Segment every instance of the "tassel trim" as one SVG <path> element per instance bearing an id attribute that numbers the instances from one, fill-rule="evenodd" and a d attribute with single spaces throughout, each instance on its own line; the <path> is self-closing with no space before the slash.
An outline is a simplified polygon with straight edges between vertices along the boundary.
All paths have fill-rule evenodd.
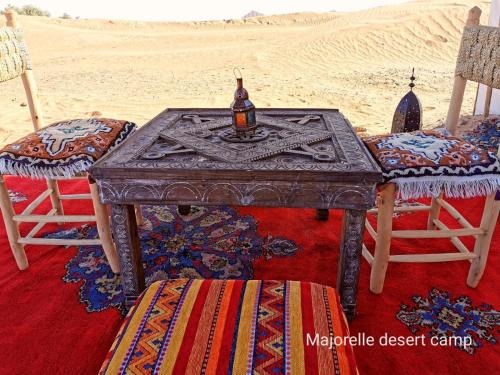
<path id="1" fill-rule="evenodd" d="M 81 160 L 75 161 L 67 165 L 51 166 L 37 166 L 26 164 L 22 164 L 17 161 L 2 159 L 0 159 L 0 174 L 5 175 L 14 175 L 33 178 L 44 179 L 69 179 L 85 173 L 93 165 L 93 161 L 85 160 Z"/>
<path id="2" fill-rule="evenodd" d="M 438 177 L 428 176 L 416 177 L 396 178 L 389 181 L 397 185 L 397 197 L 404 200 L 434 197 L 438 197 L 443 192 L 445 196 L 452 198 L 470 198 L 480 196 L 486 196 L 496 192 L 500 187 L 500 174 L 483 174 L 485 175 L 465 176 L 442 176 Z"/>

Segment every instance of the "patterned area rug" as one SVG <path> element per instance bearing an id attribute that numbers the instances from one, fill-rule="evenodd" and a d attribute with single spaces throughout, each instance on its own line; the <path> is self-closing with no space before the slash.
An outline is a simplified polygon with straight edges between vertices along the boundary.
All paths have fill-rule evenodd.
<path id="1" fill-rule="evenodd" d="M 401 304 L 401 309 L 396 316 L 414 334 L 425 334 L 429 337 L 448 337 L 452 336 L 462 338 L 456 341 L 456 347 L 470 354 L 474 354 L 477 349 L 483 346 L 483 342 L 488 342 L 492 344 L 497 344 L 497 340 L 494 334 L 500 326 L 500 312 L 493 309 L 491 305 L 483 304 L 474 307 L 470 298 L 466 296 L 460 296 L 454 299 L 446 292 L 433 288 L 429 293 L 428 299 L 417 295 L 412 297 L 414 305 Z"/>
<path id="2" fill-rule="evenodd" d="M 1 374 L 97 374 L 123 320 L 119 310 L 111 306 L 114 300 L 119 308 L 121 291 L 117 280 L 113 281 L 99 247 L 75 248 L 28 246 L 27 253 L 31 268 L 19 273 L 10 253 L 4 225 L 0 225 L 0 248 L 7 251 L 0 251 L 0 305 L 2 312 L 0 319 L 0 350 L 5 353 Z M 390 266 L 383 295 L 376 295 L 368 291 L 370 274 L 366 261 L 362 263 L 359 287 L 359 315 L 349 324 L 352 336 L 366 335 L 375 337 L 376 345 L 361 345 L 354 347 L 360 374 L 497 374 L 500 345 L 473 335 L 482 346 L 476 347 L 473 355 L 449 345 L 436 347 L 429 345 L 429 336 L 426 346 L 401 346 L 379 345 L 377 340 L 387 335 L 414 339 L 410 326 L 428 337 L 433 328 L 431 324 L 423 325 L 422 310 L 430 311 L 435 303 L 428 294 L 433 287 L 448 293 L 452 305 L 458 296 L 467 295 L 472 301 L 467 310 L 488 311 L 494 309 L 477 307 L 480 302 L 487 302 L 498 309 L 500 298 L 498 291 L 500 275 L 497 271 L 500 264 L 500 228 L 494 234 L 487 268 L 478 288 L 470 289 L 465 282 L 469 268 L 469 262 L 428 263 L 395 263 Z M 255 279 L 302 280 L 333 286 L 335 282 L 342 212 L 332 209 L 329 222 L 316 221 L 313 209 L 273 209 L 254 207 L 238 207 L 230 216 L 255 225 L 257 232 L 252 235 L 261 241 L 262 249 L 251 248 L 250 272 Z M 7 185 L 29 197 L 14 206 L 20 213 L 44 188 L 43 184 L 33 184 L 31 180 L 6 175 Z M 401 253 L 420 253 L 422 248 L 435 247 L 436 251 L 451 252 L 455 248 L 447 240 L 427 240 L 395 241 Z M 474 199 L 466 201 L 458 200 L 452 202 L 474 224 L 480 222 L 484 199 Z M 398 227 L 404 229 L 426 221 L 426 212 L 414 212 L 396 219 Z M 88 184 L 85 180 L 61 181 L 62 194 L 85 192 Z M 92 213 L 91 202 L 66 201 L 67 212 Z M 181 219 L 168 206 L 163 214 L 170 212 L 176 220 L 161 226 L 174 228 L 177 234 L 191 224 Z M 403 324 L 395 315 L 400 310 L 414 317 L 414 324 Z M 499 325 L 491 323 L 492 328 L 476 328 L 498 340 Z M 73 232 L 83 237 L 96 235 L 92 227 Z M 410 298 L 416 294 L 429 303 L 422 308 Z M 207 235 L 225 224 L 220 222 L 204 230 Z M 144 213 L 153 226 L 152 214 L 148 206 Z M 365 240 L 370 248 L 375 244 L 366 235 Z M 49 209 L 51 203 L 48 199 L 42 209 Z M 184 267 L 176 266 L 171 272 L 179 272 Z M 99 256 L 95 259 L 89 256 L 93 250 Z M 253 228 L 239 233 L 252 233 Z M 401 300 L 408 306 L 401 309 Z M 145 228 L 142 235 L 152 232 Z M 214 206 L 210 211 L 222 209 Z"/>
<path id="3" fill-rule="evenodd" d="M 260 257 L 270 259 L 275 256 L 285 256 L 295 254 L 298 248 L 295 242 L 287 239 L 268 236 L 264 238 L 257 233 L 257 223 L 251 215 L 242 216 L 234 209 L 226 206 L 212 207 L 199 207 L 193 206 L 190 214 L 186 216 L 179 215 L 175 206 L 142 206 L 145 223 L 141 230 L 141 247 L 147 283 L 160 279 L 175 278 L 230 279 L 253 279 L 253 261 Z M 88 312 L 101 311 L 110 307 L 122 308 L 123 296 L 119 277 L 112 272 L 100 246 L 82 246 L 66 266 L 67 272 L 63 280 L 67 282 L 83 282 L 80 289 L 80 301 L 85 304 Z M 47 237 L 70 238 L 96 238 L 98 232 L 94 226 L 84 226 L 80 228 L 52 233 Z"/>
<path id="4" fill-rule="evenodd" d="M 16 191 L 8 190 L 9 195 L 10 199 L 13 204 L 21 202 L 28 200 L 27 199 L 26 195 L 20 192 Z"/>
<path id="5" fill-rule="evenodd" d="M 495 116 L 488 119 L 478 124 L 475 128 L 463 135 L 463 138 L 467 141 L 485 150 L 492 152 L 496 154 L 499 145 L 500 135 L 500 117 Z"/>

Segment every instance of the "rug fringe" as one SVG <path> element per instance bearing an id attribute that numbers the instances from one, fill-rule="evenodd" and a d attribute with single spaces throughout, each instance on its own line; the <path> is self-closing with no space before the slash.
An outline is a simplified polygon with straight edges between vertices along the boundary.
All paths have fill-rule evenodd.
<path id="1" fill-rule="evenodd" d="M 500 175 L 494 174 L 489 175 L 463 176 L 442 176 L 437 178 L 432 176 L 426 177 L 417 177 L 397 178 L 390 181 L 396 184 L 398 188 L 398 197 L 404 200 L 434 197 L 438 197 L 442 191 L 445 196 L 453 198 L 470 198 L 480 196 L 485 196 L 496 192 L 500 187 Z"/>

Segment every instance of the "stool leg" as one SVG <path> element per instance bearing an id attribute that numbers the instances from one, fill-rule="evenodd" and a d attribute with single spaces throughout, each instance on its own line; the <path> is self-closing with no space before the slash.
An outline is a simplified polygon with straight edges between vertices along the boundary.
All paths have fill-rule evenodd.
<path id="1" fill-rule="evenodd" d="M 329 218 L 329 210 L 327 209 L 317 209 L 316 212 L 316 219 L 319 221 L 327 221 Z"/>
<path id="2" fill-rule="evenodd" d="M 431 202 L 431 206 L 429 212 L 427 227 L 428 230 L 432 230 L 437 229 L 434 223 L 434 220 L 439 218 L 441 207 L 438 203 L 436 198 L 432 198 Z M 443 199 L 443 193 L 439 194 L 439 198 Z"/>
<path id="3" fill-rule="evenodd" d="M 97 185 L 89 181 L 91 195 L 96 218 L 96 225 L 103 249 L 111 268 L 114 273 L 119 273 L 120 271 L 119 260 L 115 246 L 111 235 L 110 226 L 110 222 L 107 210 L 105 206 L 100 201 Z"/>
<path id="4" fill-rule="evenodd" d="M 50 180 L 48 179 L 46 180 L 48 188 L 51 189 L 50 199 L 51 201 L 52 207 L 57 210 L 56 214 L 59 215 L 64 215 L 64 212 L 61 199 L 60 198 L 60 193 L 57 181 L 55 180 Z"/>
<path id="5" fill-rule="evenodd" d="M 477 257 L 473 259 L 470 267 L 467 281 L 467 285 L 473 288 L 477 286 L 483 274 L 486 265 L 491 242 L 494 231 L 496 227 L 497 220 L 500 210 L 500 201 L 495 201 L 495 193 L 489 195 L 486 199 L 480 226 L 481 229 L 485 230 L 485 234 L 478 235 L 475 241 L 474 252 Z"/>
<path id="6" fill-rule="evenodd" d="M 29 265 L 28 262 L 23 245 L 18 243 L 20 236 L 17 222 L 12 219 L 15 214 L 3 176 L 0 175 L 0 207 L 5 224 L 8 238 L 11 249 L 19 270 L 23 270 L 27 269 Z"/>
<path id="7" fill-rule="evenodd" d="M 376 246 L 375 247 L 374 258 L 371 267 L 370 286 L 370 290 L 374 293 L 378 294 L 382 292 L 384 284 L 385 276 L 389 261 L 392 232 L 392 223 L 394 210 L 395 188 L 395 184 L 392 183 L 387 185 L 381 190 L 378 205 L 377 230 Z"/>

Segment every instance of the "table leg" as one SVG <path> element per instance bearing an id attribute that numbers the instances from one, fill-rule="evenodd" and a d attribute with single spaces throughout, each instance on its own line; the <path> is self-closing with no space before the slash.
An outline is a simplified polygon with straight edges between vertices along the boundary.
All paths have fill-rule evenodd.
<path id="1" fill-rule="evenodd" d="M 177 209 L 179 214 L 182 216 L 186 216 L 190 214 L 191 210 L 191 206 L 189 205 L 178 205 Z"/>
<path id="2" fill-rule="evenodd" d="M 340 250 L 340 256 L 338 265 L 337 284 L 337 289 L 340 295 L 341 303 L 348 319 L 353 319 L 356 314 L 357 292 L 359 277 L 360 265 L 360 261 L 365 224 L 366 210 L 345 210 L 343 217 Z"/>
<path id="3" fill-rule="evenodd" d="M 316 212 L 316 219 L 320 221 L 327 221 L 329 218 L 329 210 L 327 209 L 317 209 Z"/>
<path id="4" fill-rule="evenodd" d="M 125 306 L 127 309 L 131 307 L 139 295 L 145 288 L 145 281 L 140 248 L 134 205 L 125 205 L 113 204 L 111 207 L 111 224 L 115 243 L 120 261 L 122 286 L 125 297 Z"/>

